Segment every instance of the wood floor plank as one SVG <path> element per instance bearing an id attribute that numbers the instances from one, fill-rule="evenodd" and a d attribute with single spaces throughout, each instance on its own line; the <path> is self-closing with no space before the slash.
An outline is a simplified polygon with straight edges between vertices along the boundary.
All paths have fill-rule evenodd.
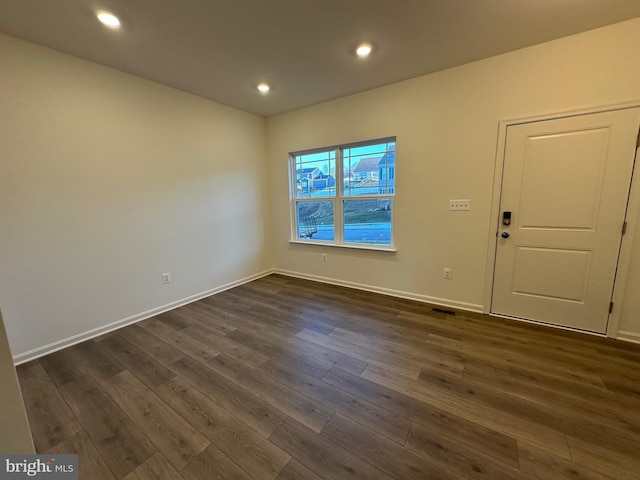
<path id="1" fill-rule="evenodd" d="M 75 417 L 61 396 L 58 390 L 40 363 L 36 361 L 17 367 L 24 401 L 33 436 L 36 452 L 44 452 L 81 430 L 80 426 Z"/>
<path id="2" fill-rule="evenodd" d="M 87 434 L 117 479 L 123 477 L 158 451 L 148 439 L 123 411 L 115 404 L 99 384 L 92 377 L 86 376 L 68 383 L 61 387 L 62 394 L 81 424 Z"/>
<path id="3" fill-rule="evenodd" d="M 302 302 L 294 300 L 292 301 L 284 301 L 280 299 L 281 291 L 274 293 L 262 292 L 258 289 L 248 284 L 244 284 L 234 289 L 228 290 L 224 292 L 226 297 L 237 300 L 262 308 L 267 308 L 272 315 L 281 315 L 285 318 L 290 315 L 296 318 L 289 318 L 291 323 L 303 322 L 308 319 L 308 313 L 321 312 L 325 307 L 319 302 L 308 301 Z"/>
<path id="4" fill-rule="evenodd" d="M 259 372 L 225 355 L 221 354 L 207 364 L 210 368 L 249 391 L 253 394 L 272 405 L 282 412 L 315 431 L 319 432 L 333 414 L 334 411 L 309 397 L 273 380 Z"/>
<path id="5" fill-rule="evenodd" d="M 206 448 L 210 442 L 173 410 L 163 402 L 141 382 L 129 372 L 125 371 L 101 383 L 111 397 L 129 416 L 154 444 L 158 449 L 177 470 L 181 469 Z"/>
<path id="6" fill-rule="evenodd" d="M 324 308 L 321 301 L 311 296 L 302 297 L 298 296 L 293 298 L 282 299 L 282 295 L 287 293 L 287 288 L 283 286 L 277 289 L 265 290 L 260 282 L 251 282 L 242 285 L 235 289 L 231 292 L 242 296 L 249 295 L 256 303 L 299 315 L 305 316 L 309 313 L 316 312 L 322 312 Z"/>
<path id="7" fill-rule="evenodd" d="M 160 385 L 175 377 L 176 374 L 126 340 L 122 335 L 114 335 L 100 342 L 106 352 L 110 354 L 146 385 L 150 388 Z"/>
<path id="8" fill-rule="evenodd" d="M 272 324 L 267 320 L 267 316 L 263 315 L 260 311 L 243 301 L 235 298 L 230 298 L 223 293 L 200 300 L 202 302 L 216 310 L 232 316 L 238 320 L 234 325 L 240 325 L 244 324 L 244 328 L 253 328 L 259 330 L 267 329 L 267 327 L 273 327 L 287 335 L 295 334 L 299 329 L 295 327 L 286 328 L 282 329 L 281 324 Z"/>
<path id="9" fill-rule="evenodd" d="M 414 423 L 407 439 L 407 447 L 422 456 L 439 461 L 456 469 L 459 475 L 470 478 L 485 478 L 489 480 L 509 480 L 528 479 L 533 477 L 519 470 L 519 465 L 512 466 L 500 461 L 495 457 L 489 456 L 483 453 L 482 445 L 470 446 L 457 441 L 450 436 L 436 430 L 425 428 L 418 424 Z"/>
<path id="10" fill-rule="evenodd" d="M 569 447 L 573 461 L 577 464 L 592 470 L 619 480 L 637 480 L 640 464 L 637 456 L 630 456 L 624 455 L 604 445 L 596 445 L 568 436 L 567 438 Z"/>
<path id="11" fill-rule="evenodd" d="M 295 351 L 303 351 L 307 355 L 321 359 L 333 366 L 358 375 L 368 366 L 368 362 L 347 353 L 332 349 L 318 343 L 313 342 L 296 335 L 290 338 L 286 343 L 287 347 Z"/>
<path id="12" fill-rule="evenodd" d="M 262 435 L 183 380 L 176 378 L 157 388 L 156 393 L 231 459 L 235 462 L 254 478 L 261 479 L 272 479 L 276 477 L 291 457 L 274 445 Z"/>
<path id="13" fill-rule="evenodd" d="M 241 327 L 237 324 L 239 318 L 233 318 L 231 324 L 228 320 L 228 316 L 221 314 L 201 301 L 197 301 L 187 305 L 177 311 L 177 313 L 190 322 L 190 325 L 201 325 L 213 331 L 220 336 L 225 336 Z"/>
<path id="14" fill-rule="evenodd" d="M 98 342 L 92 341 L 87 341 L 74 346 L 68 349 L 69 353 L 75 358 L 79 365 L 93 377 L 98 382 L 111 377 L 123 371 L 124 367 L 104 351 Z"/>
<path id="15" fill-rule="evenodd" d="M 412 420 L 429 423 L 434 416 L 434 411 L 445 415 L 444 410 L 438 410 L 432 406 L 409 396 L 374 382 L 338 369 L 332 369 L 323 379 L 325 382 L 348 391 L 353 394 L 369 400 L 379 405 L 392 410 L 405 412 Z"/>
<path id="16" fill-rule="evenodd" d="M 627 367 L 633 367 L 638 362 L 613 355 L 602 355 L 599 351 L 596 343 L 585 341 L 584 335 L 576 336 L 574 331 L 571 337 L 564 336 L 563 342 L 550 342 L 548 334 L 542 335 L 535 334 L 526 336 L 514 333 L 515 329 L 509 331 L 509 333 L 493 332 L 488 331 L 486 319 L 476 319 L 470 318 L 465 320 L 465 336 L 477 343 L 494 349 L 501 350 L 515 354 L 523 354 L 532 359 L 548 361 L 565 365 L 575 369 L 585 367 L 592 372 L 605 371 L 616 372 Z M 606 358 L 606 362 L 601 361 Z"/>
<path id="17" fill-rule="evenodd" d="M 171 365 L 172 370 L 220 405 L 241 419 L 246 423 L 267 437 L 282 423 L 286 415 L 277 409 L 245 389 L 239 386 L 213 370 L 189 358 L 185 358 Z"/>
<path id="18" fill-rule="evenodd" d="M 209 346 L 180 331 L 173 328 L 154 318 L 152 318 L 139 323 L 141 327 L 183 353 L 200 361 L 206 361 L 211 359 L 220 353 L 220 352 Z"/>
<path id="19" fill-rule="evenodd" d="M 180 310 L 178 309 L 159 314 L 155 316 L 155 319 L 177 330 L 183 329 L 187 327 L 192 323 L 187 320 L 189 319 L 179 314 Z"/>
<path id="20" fill-rule="evenodd" d="M 308 468 L 298 461 L 292 458 L 290 462 L 285 467 L 277 478 L 277 480 L 323 480 L 323 478 L 319 476 Z"/>
<path id="21" fill-rule="evenodd" d="M 194 302 L 193 306 L 199 311 L 207 316 L 205 320 L 208 322 L 217 322 L 223 327 L 228 327 L 233 330 L 241 328 L 250 331 L 257 331 L 269 329 L 269 324 L 265 321 L 257 321 L 253 316 L 248 318 L 228 310 L 221 306 L 217 300 L 218 295 L 214 295 L 203 299 L 198 302 Z M 280 332 L 286 334 L 286 331 Z"/>
<path id="22" fill-rule="evenodd" d="M 464 329 L 459 325 L 458 318 L 454 316 L 431 312 L 419 312 L 401 310 L 398 315 L 399 323 L 396 328 L 392 328 L 385 326 L 384 330 L 377 332 L 382 338 L 396 339 L 410 336 L 409 332 L 413 330 L 419 334 L 415 340 L 421 340 L 425 341 L 434 336 L 446 338 L 457 341 L 461 340 Z"/>
<path id="23" fill-rule="evenodd" d="M 115 480 L 115 478 L 94 445 L 84 432 L 80 431 L 54 447 L 43 453 L 64 455 L 65 454 L 74 454 L 78 455 L 78 474 L 79 478 L 95 478 L 103 480 Z"/>
<path id="24" fill-rule="evenodd" d="M 323 309 L 321 313 L 315 312 L 312 316 L 322 323 L 309 324 L 307 328 L 326 334 L 331 333 L 314 327 L 318 325 L 323 325 L 331 326 L 356 334 L 364 334 L 370 330 L 372 323 L 367 321 L 367 319 L 354 314 L 351 312 L 334 309 L 327 305 L 322 298 L 315 298 L 316 302 L 322 303 Z M 299 297 L 300 294 L 297 290 L 296 292 L 286 291 L 281 296 L 285 298 L 291 299 Z"/>
<path id="25" fill-rule="evenodd" d="M 590 367 L 572 362 L 559 362 L 551 358 L 548 353 L 537 349 L 526 349 L 521 346 L 519 348 L 494 340 L 481 341 L 481 337 L 477 335 L 471 335 L 461 341 L 444 339 L 440 340 L 451 347 L 461 349 L 466 355 L 502 361 L 506 364 L 524 366 L 530 369 L 553 372 L 562 375 L 581 375 L 585 377 L 591 377 L 597 380 L 597 373 Z"/>
<path id="26" fill-rule="evenodd" d="M 215 445 L 211 445 L 187 465 L 181 472 L 182 476 L 185 480 L 207 480 L 211 479 L 230 480 L 257 480 L 252 478 L 217 447 Z"/>
<path id="27" fill-rule="evenodd" d="M 272 362 L 271 360 L 260 367 L 261 371 L 269 375 L 276 381 L 283 383 L 309 397 L 381 434 L 386 436 L 400 444 L 404 444 L 411 425 L 411 420 L 403 415 L 380 407 L 341 389 L 335 387 L 304 373 L 298 371 L 294 365 L 278 362 Z"/>
<path id="28" fill-rule="evenodd" d="M 605 374 L 600 374 L 604 384 L 608 390 L 628 396 L 636 400 L 640 400 L 640 380 L 638 380 L 637 375 L 631 374 L 627 375 L 608 372 Z"/>
<path id="29" fill-rule="evenodd" d="M 432 461 L 415 453 L 409 449 L 402 447 L 380 435 L 336 413 L 320 434 L 342 448 L 391 476 L 401 479 L 426 480 L 455 480 L 460 477 L 459 473 L 447 466 L 447 462 Z"/>
<path id="30" fill-rule="evenodd" d="M 333 320 L 321 314 L 325 306 L 314 302 L 299 303 L 292 299 L 285 301 L 281 300 L 278 295 L 268 294 L 262 294 L 244 286 L 242 286 L 232 291 L 226 291 L 225 294 L 233 298 L 241 300 L 245 305 L 250 305 L 249 310 L 259 312 L 269 318 L 271 324 L 294 333 L 306 328 L 324 333 L 330 332 L 336 326 L 330 324 Z"/>
<path id="31" fill-rule="evenodd" d="M 559 394 L 578 399 L 597 398 L 601 401 L 606 403 L 610 401 L 611 395 L 600 380 L 595 382 L 587 381 L 581 377 L 574 378 L 568 375 L 557 376 L 547 371 L 538 371 L 525 368 L 521 366 L 509 366 L 486 359 L 474 358 L 466 358 L 462 377 L 471 377 L 475 379 L 483 379 L 488 378 L 492 382 L 514 382 L 514 385 L 523 386 L 528 386 L 529 390 L 537 390 L 542 395 L 546 395 L 546 391 L 552 394 Z M 611 403 L 616 406 L 620 400 Z M 636 402 L 628 402 L 628 406 Z"/>
<path id="32" fill-rule="evenodd" d="M 277 276 L 269 276 L 264 278 L 263 276 L 264 282 L 250 282 L 242 285 L 248 288 L 259 291 L 272 294 L 276 294 L 281 292 L 284 286 L 281 281 L 280 283 L 276 277 Z"/>
<path id="33" fill-rule="evenodd" d="M 372 480 L 383 479 L 387 480 L 394 478 L 384 473 L 357 457 L 332 443 L 293 419 L 288 418 L 273 434 L 270 438 L 272 442 L 302 463 L 312 471 L 327 479 L 353 479 Z"/>
<path id="34" fill-rule="evenodd" d="M 46 356 L 40 359 L 40 363 L 44 368 L 48 375 L 55 385 L 61 386 L 68 382 L 83 376 L 86 372 L 82 366 L 78 363 L 68 350 L 65 349 Z"/>
<path id="35" fill-rule="evenodd" d="M 396 359 L 401 362 L 408 359 L 424 368 L 424 366 L 428 366 L 432 368 L 451 373 L 455 377 L 461 376 L 464 368 L 464 361 L 462 356 L 452 351 L 441 348 L 434 349 L 430 343 L 424 342 L 420 342 L 417 347 L 407 345 L 388 339 L 382 339 L 378 338 L 374 335 L 363 335 L 347 331 L 340 328 L 336 328 L 328 336 L 370 348 L 377 353 L 379 358 L 391 358 Z"/>
<path id="36" fill-rule="evenodd" d="M 609 392 L 590 388 L 581 388 L 575 393 L 571 391 L 572 385 L 567 385 L 565 389 L 551 388 L 540 388 L 540 382 L 532 382 L 528 379 L 522 380 L 508 372 L 507 374 L 479 369 L 472 364 L 465 367 L 465 374 L 461 383 L 476 385 L 489 390 L 494 393 L 507 398 L 516 397 L 517 399 L 542 405 L 550 410 L 555 410 L 562 415 L 564 423 L 573 417 L 576 422 L 584 420 L 600 422 L 615 430 L 626 432 L 631 436 L 640 434 L 640 408 L 637 412 L 630 408 L 620 409 L 619 402 L 615 402 Z M 627 407 L 633 407 L 632 404 L 622 403 Z M 572 434 L 568 429 L 565 433 Z M 577 424 L 577 428 L 584 428 Z"/>
<path id="37" fill-rule="evenodd" d="M 133 471 L 126 476 L 123 480 L 183 480 L 183 478 L 165 458 L 160 453 L 156 453 Z"/>
<path id="38" fill-rule="evenodd" d="M 476 450 L 489 457 L 493 457 L 513 467 L 518 467 L 518 458 L 517 443 L 515 439 L 465 419 L 435 411 L 429 421 L 413 422 L 413 431 L 421 430 L 424 434 L 435 438 L 444 437 L 457 443 Z"/>
<path id="39" fill-rule="evenodd" d="M 542 480 L 562 478 L 568 478 L 578 480 L 619 480 L 619 476 L 606 476 L 551 454 L 525 442 L 520 441 L 518 445 L 521 472 L 526 472 L 538 479 Z"/>
<path id="40" fill-rule="evenodd" d="M 206 343 L 218 351 L 245 364 L 256 368 L 269 359 L 267 356 L 224 336 L 220 336 L 215 332 L 201 325 L 191 325 L 182 330 L 184 333 L 196 339 L 206 340 Z"/>
<path id="41" fill-rule="evenodd" d="M 252 298 L 229 291 L 226 291 L 216 296 L 216 305 L 230 312 L 258 323 L 262 323 L 270 329 L 275 328 L 286 333 L 288 335 L 293 335 L 303 329 L 309 327 L 317 327 L 316 323 L 301 313 L 283 311 L 260 302 Z"/>
<path id="42" fill-rule="evenodd" d="M 353 356 L 347 353 L 340 352 L 311 341 L 293 335 L 288 337 L 275 335 L 267 331 L 262 331 L 255 334 L 262 341 L 269 345 L 278 349 L 286 355 L 297 354 L 319 360 L 332 367 L 337 367 L 355 374 L 359 374 L 367 367 L 368 363 Z M 241 334 L 238 332 L 234 332 L 227 337 L 232 338 L 236 338 Z M 248 332 L 243 331 L 244 336 L 248 335 Z"/>
<path id="43" fill-rule="evenodd" d="M 294 364 L 298 370 L 316 378 L 321 378 L 334 366 L 326 361 L 311 357 L 302 352 L 294 351 L 284 346 L 279 342 L 265 336 L 262 331 L 254 332 L 239 329 L 228 336 L 236 341 L 264 354 L 273 360 L 277 360 L 285 363 Z"/>
<path id="44" fill-rule="evenodd" d="M 385 355 L 376 350 L 343 340 L 343 339 L 305 329 L 295 335 L 296 337 L 325 348 L 349 355 L 366 363 L 378 364 L 396 371 L 411 378 L 417 379 L 424 364 L 412 362 L 410 358 L 401 358 L 389 354 Z M 333 363 L 334 367 L 340 364 Z M 363 370 L 354 373 L 360 374 Z"/>
<path id="45" fill-rule="evenodd" d="M 445 339 L 438 337 L 433 340 L 441 343 L 448 348 L 457 349 L 462 358 L 465 363 L 465 368 L 470 364 L 483 364 L 508 371 L 517 372 L 521 372 L 526 375 L 532 372 L 542 374 L 551 381 L 559 382 L 568 381 L 575 385 L 576 384 L 588 385 L 595 388 L 606 390 L 603 381 L 597 374 L 590 372 L 578 371 L 570 368 L 560 367 L 552 367 L 540 368 L 537 366 L 528 365 L 523 362 L 519 362 L 517 358 L 512 358 L 507 355 L 499 357 L 492 355 L 491 349 L 480 349 L 475 345 L 462 342 L 453 342 L 449 339 Z M 557 362 L 558 366 L 563 362 Z"/>
<path id="46" fill-rule="evenodd" d="M 166 366 L 183 358 L 185 354 L 167 343 L 152 335 L 137 325 L 132 325 L 120 330 L 122 336 L 127 339 L 140 349 L 160 363 Z"/>
<path id="47" fill-rule="evenodd" d="M 454 382 L 440 375 L 421 375 L 417 385 L 425 384 L 427 389 L 441 393 L 445 391 L 452 393 L 458 397 L 507 413 L 517 418 L 553 429 L 595 443 L 604 442 L 631 455 L 640 455 L 640 436 L 638 432 L 638 423 L 624 418 L 615 418 L 603 416 L 593 411 L 584 411 L 579 402 L 568 399 L 561 401 L 555 401 L 551 398 L 532 399 L 531 397 L 514 395 L 511 388 L 496 387 L 475 379 L 460 379 Z"/>
<path id="48" fill-rule="evenodd" d="M 522 439 L 537 444 L 555 454 L 567 459 L 571 458 L 564 434 L 555 429 L 519 418 L 506 411 L 490 407 L 452 394 L 446 390 L 420 384 L 418 382 L 400 377 L 391 371 L 386 372 L 378 367 L 371 367 L 364 372 L 362 378 L 368 380 L 377 385 L 414 399 L 418 401 L 516 439 Z M 421 418 L 415 417 L 416 421 L 422 423 Z M 357 384 L 348 388 L 357 388 Z"/>

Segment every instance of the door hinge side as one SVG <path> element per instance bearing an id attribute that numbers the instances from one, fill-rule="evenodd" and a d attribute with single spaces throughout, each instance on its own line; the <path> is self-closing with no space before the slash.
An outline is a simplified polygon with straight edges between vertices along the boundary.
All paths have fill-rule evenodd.
<path id="1" fill-rule="evenodd" d="M 623 223 L 622 231 L 622 235 L 624 236 L 626 232 L 627 228 L 627 223 L 625 220 Z"/>
<path id="2" fill-rule="evenodd" d="M 612 313 L 614 304 L 614 302 L 610 302 L 609 309 L 609 313 Z"/>

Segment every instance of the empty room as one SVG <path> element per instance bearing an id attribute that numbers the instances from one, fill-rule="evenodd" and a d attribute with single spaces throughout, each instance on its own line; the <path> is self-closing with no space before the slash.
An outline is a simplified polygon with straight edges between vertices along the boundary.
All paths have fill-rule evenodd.
<path id="1" fill-rule="evenodd" d="M 6 0 L 0 3 L 0 382 L 0 478 L 316 480 L 348 479 L 637 480 L 640 470 L 640 218 L 640 2 L 634 0 L 185 0 L 174 2 Z"/>

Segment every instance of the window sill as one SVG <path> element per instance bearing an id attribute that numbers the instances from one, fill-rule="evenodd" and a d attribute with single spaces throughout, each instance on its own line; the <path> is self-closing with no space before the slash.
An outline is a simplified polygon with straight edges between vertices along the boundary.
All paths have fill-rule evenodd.
<path id="1" fill-rule="evenodd" d="M 288 241 L 290 244 L 305 245 L 313 245 L 325 247 L 342 248 L 360 250 L 364 250 L 384 252 L 394 253 L 397 252 L 397 249 L 393 247 L 373 246 L 361 245 L 339 244 L 324 242 L 307 241 L 293 240 Z"/>

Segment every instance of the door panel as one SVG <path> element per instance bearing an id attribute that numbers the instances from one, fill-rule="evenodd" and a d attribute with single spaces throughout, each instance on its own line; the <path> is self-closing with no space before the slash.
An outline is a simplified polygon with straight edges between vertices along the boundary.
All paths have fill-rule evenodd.
<path id="1" fill-rule="evenodd" d="M 591 265 L 591 251 L 586 251 L 545 248 L 517 247 L 514 263 L 512 291 L 517 294 L 537 296 L 542 298 L 557 299 L 579 302 L 584 302 L 586 294 L 586 287 Z"/>
<path id="2" fill-rule="evenodd" d="M 531 136 L 526 143 L 527 150 L 524 155 L 520 204 L 519 224 L 521 228 L 572 229 L 583 229 L 594 230 L 597 217 L 607 159 L 608 129 L 598 128 L 583 131 L 558 134 Z M 578 189 L 566 190 L 569 184 L 579 185 Z"/>
<path id="3" fill-rule="evenodd" d="M 500 225 L 499 233 L 509 234 L 507 239 L 498 234 L 492 308 L 495 313 L 603 333 L 606 329 L 635 153 L 636 138 L 640 122 L 640 109 L 630 109 L 508 126 L 507 131 L 500 212 L 513 212 L 509 226 Z"/>

